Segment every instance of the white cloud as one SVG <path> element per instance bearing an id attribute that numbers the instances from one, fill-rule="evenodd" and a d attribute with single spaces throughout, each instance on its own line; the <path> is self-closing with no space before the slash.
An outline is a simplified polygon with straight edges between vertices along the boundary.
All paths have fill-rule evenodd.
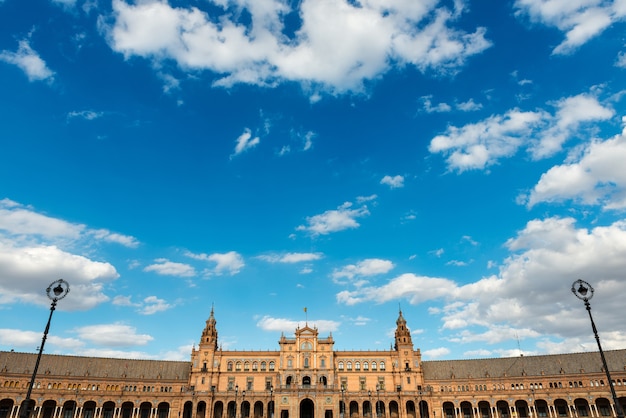
<path id="1" fill-rule="evenodd" d="M 438 103 L 438 104 L 433 106 L 432 101 L 432 95 L 430 95 L 421 97 L 423 104 L 424 111 L 428 113 L 444 113 L 452 111 L 452 107 L 446 103 L 442 102 Z"/>
<path id="2" fill-rule="evenodd" d="M 109 347 L 127 347 L 141 345 L 145 345 L 154 338 L 147 334 L 138 334 L 136 328 L 131 326 L 119 323 L 105 324 L 80 327 L 74 330 L 82 340 L 86 340 L 94 344 Z"/>
<path id="3" fill-rule="evenodd" d="M 67 116 L 67 120 L 77 119 L 82 119 L 90 121 L 100 118 L 104 116 L 104 112 L 100 112 L 92 110 L 83 110 L 81 111 L 72 111 L 68 112 Z"/>
<path id="4" fill-rule="evenodd" d="M 362 90 L 364 81 L 379 78 L 394 65 L 413 65 L 422 71 L 455 72 L 473 55 L 480 53 L 491 45 L 485 38 L 485 30 L 479 27 L 471 34 L 452 27 L 462 11 L 461 2 L 456 2 L 457 9 L 452 11 L 438 5 L 436 0 L 413 2 L 398 0 L 383 2 L 373 0 L 360 2 L 358 6 L 345 2 L 306 0 L 296 3 L 296 9 L 291 9 L 289 3 L 277 0 L 258 2 L 242 2 L 236 6 L 249 12 L 250 24 L 235 20 L 242 12 L 234 13 L 218 0 L 211 16 L 195 7 L 175 8 L 164 2 L 152 0 L 131 4 L 121 0 L 112 2 L 114 20 L 110 26 L 103 25 L 112 49 L 127 57 L 140 56 L 156 61 L 173 60 L 184 70 L 208 70 L 223 76 L 214 85 L 231 86 L 237 82 L 271 86 L 283 80 L 300 82 L 304 85 L 317 86 L 335 93 Z M 301 26 L 292 37 L 284 36 L 285 17 L 293 12 L 301 17 Z"/>
<path id="5" fill-rule="evenodd" d="M 62 278 L 70 284 L 70 293 L 63 301 L 63 308 L 70 310 L 83 310 L 91 308 L 109 299 L 103 292 L 102 282 L 116 279 L 119 275 L 114 267 L 109 263 L 93 261 L 83 256 L 68 253 L 54 246 L 29 246 L 15 247 L 0 240 L 0 304 L 16 301 L 46 305 L 50 303 L 43 291 L 55 278 Z"/>
<path id="6" fill-rule="evenodd" d="M 42 335 L 41 331 L 27 331 L 16 329 L 0 329 L 0 345 L 7 346 L 23 349 L 26 351 L 30 351 L 41 345 Z M 53 335 L 48 336 L 47 352 L 51 352 L 50 347 L 73 349 L 80 348 L 83 344 L 79 340 L 72 338 L 64 338 Z"/>
<path id="7" fill-rule="evenodd" d="M 278 332 L 292 333 L 296 328 L 304 326 L 304 321 L 298 321 L 282 318 L 276 318 L 269 316 L 263 316 L 257 323 L 257 327 L 265 331 Z M 332 320 L 307 320 L 309 326 L 315 326 L 320 333 L 327 333 L 336 331 L 339 329 L 340 323 Z"/>
<path id="8" fill-rule="evenodd" d="M 442 278 L 435 278 L 405 273 L 391 280 L 385 285 L 377 287 L 372 286 L 366 287 L 361 287 L 352 291 L 341 291 L 336 296 L 337 301 L 350 306 L 358 303 L 371 302 L 382 303 L 399 299 L 408 299 L 411 304 L 415 304 L 434 299 L 444 298 L 451 295 L 457 288 L 456 284 L 452 281 Z"/>
<path id="9" fill-rule="evenodd" d="M 260 142 L 260 138 L 256 137 L 252 138 L 252 133 L 247 127 L 242 134 L 237 138 L 234 152 L 231 156 L 231 158 L 257 146 Z"/>
<path id="10" fill-rule="evenodd" d="M 361 225 L 355 219 L 369 215 L 366 205 L 356 209 L 352 209 L 352 203 L 346 202 L 335 210 L 329 210 L 321 214 L 307 217 L 307 225 L 299 225 L 296 229 L 300 231 L 307 231 L 313 235 L 324 235 L 348 229 L 355 229 Z"/>
<path id="11" fill-rule="evenodd" d="M 109 231 L 105 229 L 89 229 L 85 225 L 72 223 L 36 212 L 34 209 L 5 198 L 0 201 L 0 231 L 5 231 L 14 239 L 28 239 L 32 241 L 35 237 L 46 240 L 51 243 L 60 245 L 78 241 L 82 239 L 91 241 L 95 238 L 100 241 L 117 243 L 130 248 L 136 248 L 139 244 L 136 238 Z"/>
<path id="12" fill-rule="evenodd" d="M 183 263 L 173 262 L 167 259 L 163 258 L 155 259 L 155 263 L 147 266 L 142 271 L 149 272 L 154 272 L 160 275 L 174 276 L 181 277 L 192 277 L 196 275 L 196 271 L 192 266 Z"/>
<path id="13" fill-rule="evenodd" d="M 429 307 L 430 315 L 441 317 L 442 329 L 455 331 L 448 339 L 453 342 L 495 344 L 504 340 L 541 338 L 545 345 L 537 344 L 538 349 L 560 351 L 566 346 L 574 349 L 582 343 L 593 347 L 594 341 L 583 303 L 572 295 L 571 286 L 576 279 L 588 280 L 595 288 L 593 302 L 595 319 L 603 324 L 603 345 L 611 349 L 624 346 L 624 326 L 620 316 L 613 313 L 620 311 L 626 286 L 623 276 L 626 266 L 626 221 L 622 220 L 606 226 L 597 226 L 592 229 L 576 228 L 574 218 L 550 218 L 531 221 L 514 237 L 507 241 L 506 246 L 511 254 L 502 264 L 498 275 L 483 278 L 472 283 L 461 285 L 447 279 L 408 274 L 402 274 L 382 286 L 362 287 L 352 291 L 340 291 L 336 296 L 337 302 L 349 305 L 368 302 L 382 303 L 394 300 L 407 300 L 413 305 L 435 300 L 443 302 L 442 308 Z M 548 340 L 558 342 L 548 344 Z"/>
<path id="14" fill-rule="evenodd" d="M 156 296 L 147 296 L 143 301 L 143 305 L 140 311 L 141 314 L 146 315 L 150 315 L 154 314 L 158 312 L 162 312 L 172 308 L 172 305 L 167 303 L 165 300 L 157 298 Z"/>
<path id="15" fill-rule="evenodd" d="M 160 299 L 155 296 L 149 296 L 145 298 L 142 302 L 136 303 L 132 302 L 131 296 L 126 296 L 118 295 L 112 300 L 112 304 L 118 306 L 122 306 L 135 307 L 140 314 L 145 315 L 149 315 L 167 310 L 174 306 L 170 305 L 164 300 Z"/>
<path id="16" fill-rule="evenodd" d="M 626 53 L 624 52 L 620 52 L 617 57 L 615 64 L 615 66 L 622 68 L 626 68 Z"/>
<path id="17" fill-rule="evenodd" d="M 465 102 L 463 102 L 456 104 L 456 108 L 460 110 L 465 112 L 476 111 L 482 109 L 483 105 L 479 103 L 477 103 L 472 99 L 471 98 Z"/>
<path id="18" fill-rule="evenodd" d="M 606 209 L 616 209 L 620 210 L 626 208 L 626 172 L 623 167 L 626 160 L 626 130 L 620 134 L 606 141 L 595 140 L 586 145 L 579 160 L 553 167 L 543 174 L 527 198 L 527 205 L 531 207 L 541 202 L 558 202 L 568 200 L 587 205 L 599 205 Z"/>
<path id="19" fill-rule="evenodd" d="M 449 349 L 445 347 L 441 347 L 437 348 L 428 350 L 423 350 L 422 353 L 423 357 L 429 359 L 436 359 L 442 357 L 444 357 L 450 353 Z"/>
<path id="20" fill-rule="evenodd" d="M 312 261 L 319 260 L 324 256 L 320 253 L 287 253 L 282 255 L 267 255 L 259 256 L 259 258 L 265 261 L 273 263 L 296 263 Z"/>
<path id="21" fill-rule="evenodd" d="M 432 153 L 442 153 L 446 155 L 448 166 L 461 172 L 472 169 L 483 169 L 496 163 L 500 158 L 511 157 L 526 140 L 534 128 L 543 122 L 544 114 L 537 112 L 524 112 L 514 108 L 503 115 L 494 115 L 480 122 L 466 125 L 461 128 L 450 126 L 445 134 L 439 135 L 432 139 L 428 149 Z"/>
<path id="22" fill-rule="evenodd" d="M 54 72 L 48 68 L 44 60 L 39 56 L 37 52 L 32 49 L 28 40 L 21 40 L 19 44 L 17 52 L 13 52 L 5 50 L 0 52 L 0 61 L 15 65 L 21 69 L 27 76 L 30 81 L 43 81 L 45 80 L 52 81 L 54 74 Z"/>
<path id="23" fill-rule="evenodd" d="M 535 160 L 551 156 L 562 149 L 562 145 L 574 134 L 582 123 L 587 122 L 607 120 L 613 116 L 614 112 L 613 110 L 601 105 L 595 97 L 585 94 L 565 98 L 558 101 L 554 104 L 557 110 L 551 121 L 551 126 L 539 134 L 538 139 L 529 149 L 532 156 Z"/>
<path id="24" fill-rule="evenodd" d="M 532 158 L 537 160 L 549 157 L 562 150 L 562 146 L 566 141 L 580 133 L 583 124 L 591 122 L 607 120 L 614 114 L 613 110 L 601 104 L 596 97 L 586 94 L 581 94 L 558 100 L 553 104 L 556 110 L 553 116 L 545 110 L 527 111 L 512 109 L 501 115 L 494 115 L 482 121 L 459 127 L 449 126 L 444 134 L 439 135 L 432 139 L 429 148 L 429 152 L 445 154 L 449 169 L 461 172 L 474 169 L 484 169 L 496 163 L 501 159 L 515 155 L 521 147 L 526 146 Z"/>
<path id="25" fill-rule="evenodd" d="M 234 251 L 231 251 L 226 253 L 200 254 L 195 254 L 188 251 L 185 255 L 191 258 L 216 263 L 216 266 L 211 270 L 206 273 L 211 274 L 221 275 L 226 273 L 232 276 L 240 272 L 240 271 L 245 265 L 243 257 L 238 253 Z"/>
<path id="26" fill-rule="evenodd" d="M 384 274 L 390 271 L 394 268 L 394 264 L 390 260 L 376 259 L 366 259 L 355 264 L 347 265 L 339 269 L 335 269 L 332 274 L 332 278 L 336 281 L 340 279 L 346 278 L 350 280 L 354 279 L 356 277 L 365 277 Z"/>
<path id="27" fill-rule="evenodd" d="M 404 177 L 400 175 L 392 176 L 386 175 L 381 179 L 380 184 L 384 184 L 389 186 L 389 187 L 393 189 L 396 188 L 400 188 L 404 187 Z"/>
<path id="28" fill-rule="evenodd" d="M 582 0 L 574 1 L 552 0 L 515 0 L 516 15 L 528 15 L 533 21 L 556 27 L 565 33 L 565 39 L 553 49 L 553 54 L 568 54 L 573 52 L 578 48 L 600 34 L 613 23 L 624 20 L 626 13 L 626 8 L 621 0 Z"/>

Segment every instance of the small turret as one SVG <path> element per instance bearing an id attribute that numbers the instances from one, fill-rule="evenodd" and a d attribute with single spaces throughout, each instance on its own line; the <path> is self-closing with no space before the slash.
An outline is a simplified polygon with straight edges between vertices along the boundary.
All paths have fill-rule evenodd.
<path id="1" fill-rule="evenodd" d="M 212 306 L 209 318 L 207 319 L 205 328 L 203 331 L 201 339 L 200 346 L 209 348 L 217 351 L 218 345 L 218 334 L 216 326 L 216 321 L 214 315 L 214 310 Z"/>
<path id="2" fill-rule="evenodd" d="M 395 344 L 394 348 L 397 352 L 402 348 L 413 350 L 413 345 L 411 335 L 409 330 L 406 325 L 406 321 L 403 316 L 401 309 L 399 312 L 399 316 L 396 322 L 397 327 L 395 333 Z"/>

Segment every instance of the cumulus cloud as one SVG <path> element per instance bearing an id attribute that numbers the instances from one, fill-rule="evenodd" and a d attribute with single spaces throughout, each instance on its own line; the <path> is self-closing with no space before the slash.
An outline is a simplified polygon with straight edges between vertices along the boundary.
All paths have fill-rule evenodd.
<path id="1" fill-rule="evenodd" d="M 143 299 L 143 301 L 135 303 L 131 301 L 131 296 L 125 296 L 119 295 L 112 299 L 112 304 L 119 306 L 135 307 L 140 314 L 146 315 L 150 315 L 167 310 L 174 306 L 166 302 L 166 301 L 155 296 L 149 296 Z"/>
<path id="2" fill-rule="evenodd" d="M 403 299 L 408 299 L 410 303 L 415 304 L 434 299 L 443 298 L 452 294 L 457 288 L 456 284 L 449 279 L 420 276 L 410 273 L 405 273 L 391 280 L 383 286 L 375 286 L 361 287 L 355 290 L 347 290 L 339 292 L 336 296 L 337 302 L 352 305 L 365 302 L 385 303 L 392 300 Z"/>
<path id="3" fill-rule="evenodd" d="M 329 210 L 323 213 L 306 218 L 307 224 L 298 226 L 295 230 L 302 231 L 306 231 L 314 235 L 324 235 L 349 229 L 354 229 L 360 226 L 356 219 L 362 217 L 369 215 L 369 211 L 365 205 L 353 210 L 351 202 L 346 202 L 335 210 Z"/>
<path id="4" fill-rule="evenodd" d="M 384 274 L 390 271 L 394 268 L 394 264 L 390 260 L 376 259 L 366 259 L 354 264 L 347 265 L 339 269 L 335 269 L 332 274 L 331 277 L 337 282 L 343 279 L 347 279 L 352 280 L 359 277 L 367 277 L 377 275 Z"/>
<path id="5" fill-rule="evenodd" d="M 4 50 L 0 52 L 0 60 L 18 67 L 24 72 L 30 81 L 43 81 L 45 80 L 52 81 L 54 74 L 53 70 L 50 70 L 44 60 L 40 57 L 38 53 L 31 48 L 29 40 L 21 40 L 19 43 L 18 50 L 15 52 Z"/>
<path id="6" fill-rule="evenodd" d="M 613 110 L 601 104 L 596 97 L 588 94 L 581 94 L 561 99 L 551 104 L 557 109 L 553 114 L 545 110 L 523 111 L 519 109 L 512 109 L 501 115 L 493 115 L 484 120 L 461 127 L 449 126 L 444 134 L 439 135 L 432 139 L 428 149 L 432 153 L 440 153 L 445 155 L 449 169 L 461 172 L 476 169 L 484 169 L 497 163 L 500 159 L 513 156 L 524 146 L 533 159 L 537 160 L 549 157 L 562 150 L 563 144 L 579 133 L 585 123 L 607 120 L 614 114 Z"/>
<path id="7" fill-rule="evenodd" d="M 387 2 L 367 1 L 358 3 L 306 0 L 292 4 L 278 0 L 255 2 L 237 2 L 238 13 L 219 1 L 211 2 L 211 13 L 195 7 L 173 7 L 165 2 L 153 0 L 130 4 L 121 0 L 114 0 L 111 20 L 103 26 L 111 48 L 127 57 L 140 56 L 156 61 L 173 60 L 184 70 L 208 70 L 220 75 L 214 84 L 227 87 L 239 83 L 272 86 L 282 81 L 293 81 L 315 86 L 336 93 L 362 90 L 364 81 L 378 79 L 395 65 L 412 65 L 424 72 L 430 70 L 440 73 L 453 73 L 458 71 L 470 57 L 483 51 L 491 45 L 485 36 L 485 28 L 477 28 L 470 33 L 454 27 L 462 12 L 461 4 L 457 2 L 455 11 L 440 5 L 438 0 L 415 2 L 396 0 Z M 286 17 L 297 14 L 300 19 L 298 28 L 287 30 Z M 248 11 L 249 22 L 239 18 L 242 10 Z"/>
<path id="8" fill-rule="evenodd" d="M 257 327 L 265 331 L 291 333 L 293 333 L 296 328 L 306 325 L 303 321 L 298 321 L 282 318 L 276 318 L 269 316 L 263 316 L 257 323 Z M 307 320 L 308 324 L 317 328 L 320 333 L 328 333 L 333 332 L 339 329 L 340 323 L 332 320 Z"/>
<path id="9" fill-rule="evenodd" d="M 67 120 L 69 121 L 73 119 L 81 119 L 91 121 L 100 118 L 104 116 L 104 112 L 100 111 L 88 110 L 82 110 L 80 111 L 71 111 L 67 113 Z"/>
<path id="10" fill-rule="evenodd" d="M 196 271 L 192 266 L 183 263 L 173 262 L 167 259 L 163 258 L 155 259 L 155 263 L 149 265 L 144 268 L 143 271 L 148 272 L 154 272 L 160 275 L 174 276 L 181 277 L 192 277 L 196 275 Z"/>
<path id="11" fill-rule="evenodd" d="M 256 137 L 252 138 L 252 132 L 247 127 L 242 134 L 237 138 L 234 152 L 231 156 L 231 158 L 240 154 L 257 146 L 260 142 L 260 138 Z"/>
<path id="12" fill-rule="evenodd" d="M 386 175 L 381 179 L 380 183 L 388 186 L 393 189 L 396 188 L 400 188 L 404 187 L 404 177 L 400 175 L 392 176 Z"/>
<path id="13" fill-rule="evenodd" d="M 243 256 L 235 251 L 231 251 L 226 253 L 200 254 L 195 254 L 187 251 L 186 256 L 197 260 L 208 261 L 216 264 L 213 268 L 205 271 L 206 274 L 213 275 L 220 275 L 224 274 L 233 275 L 238 274 L 245 265 Z"/>
<path id="14" fill-rule="evenodd" d="M 64 300 L 63 309 L 72 310 L 87 310 L 109 299 L 103 292 L 103 282 L 116 279 L 119 275 L 114 267 L 110 263 L 94 261 L 80 255 L 72 254 L 54 246 L 39 245 L 35 246 L 13 246 L 12 244 L 0 241 L 0 304 L 9 303 L 17 301 L 46 305 L 50 302 L 41 290 L 47 288 L 53 278 L 62 278 L 70 283 L 70 294 Z"/>
<path id="15" fill-rule="evenodd" d="M 296 263 L 313 261 L 321 259 L 324 256 L 320 253 L 288 253 L 280 255 L 263 255 L 258 257 L 265 261 L 272 263 Z"/>
<path id="16" fill-rule="evenodd" d="M 572 283 L 579 278 L 589 281 L 595 287 L 594 306 L 600 307 L 594 311 L 594 318 L 603 323 L 604 343 L 609 348 L 620 348 L 624 342 L 623 321 L 613 313 L 621 309 L 621 297 L 626 291 L 623 272 L 626 268 L 626 221 L 621 220 L 605 226 L 596 226 L 591 229 L 577 227 L 574 218 L 552 218 L 532 220 L 505 244 L 511 254 L 502 264 L 498 274 L 463 285 L 448 279 L 405 273 L 380 286 L 366 286 L 337 293 L 336 298 L 339 303 L 352 305 L 369 302 L 382 303 L 394 300 L 408 300 L 412 305 L 436 300 L 444 303 L 442 308 L 429 308 L 430 315 L 441 317 L 443 329 L 453 331 L 449 340 L 458 343 L 472 343 L 495 344 L 504 340 L 541 338 L 542 343 L 537 346 L 537 350 L 551 353 L 577 350 L 581 344 L 594 344 L 582 302 L 573 296 L 570 290 Z"/>
<path id="17" fill-rule="evenodd" d="M 606 210 L 621 210 L 626 208 L 626 174 L 623 165 L 626 160 L 626 128 L 622 133 L 608 140 L 595 140 L 586 145 L 578 160 L 553 167 L 543 174 L 526 199 L 528 207 L 532 207 L 541 202 L 556 202 L 571 200 L 580 204 L 601 206 Z"/>
<path id="18" fill-rule="evenodd" d="M 16 329 L 11 329 L 5 328 L 0 330 L 0 344 L 4 346 L 13 347 L 27 351 L 35 350 L 41 343 L 42 334 L 41 330 L 33 331 L 28 331 Z M 65 338 L 54 335 L 49 335 L 47 348 L 52 347 L 67 349 L 76 349 L 82 347 L 83 343 L 79 340 L 74 338 Z"/>
<path id="19" fill-rule="evenodd" d="M 555 27 L 565 33 L 565 39 L 553 49 L 553 54 L 568 54 L 573 52 L 578 48 L 600 34 L 615 22 L 623 21 L 626 16 L 626 8 L 621 0 L 583 0 L 575 2 L 571 1 L 549 0 L 515 0 L 516 16 L 528 16 L 532 21 Z"/>
<path id="20" fill-rule="evenodd" d="M 430 95 L 421 97 L 422 102 L 424 111 L 428 113 L 444 113 L 449 112 L 453 109 L 449 104 L 442 102 L 433 105 L 432 100 L 432 95 Z"/>
<path id="21" fill-rule="evenodd" d="M 138 247 L 139 243 L 136 238 L 112 232 L 106 229 L 90 229 L 86 225 L 73 223 L 37 212 L 32 208 L 6 198 L 0 200 L 0 231 L 4 231 L 6 235 L 17 240 L 31 240 L 35 238 L 59 245 L 65 243 L 83 240 L 91 240 L 95 238 L 100 241 L 120 244 L 132 248 Z"/>
<path id="22" fill-rule="evenodd" d="M 107 324 L 93 325 L 77 328 L 73 331 L 80 336 L 80 340 L 85 340 L 97 345 L 112 347 L 130 347 L 132 346 L 145 345 L 154 338 L 147 334 L 138 334 L 136 328 L 122 323 L 114 323 L 112 324 Z"/>

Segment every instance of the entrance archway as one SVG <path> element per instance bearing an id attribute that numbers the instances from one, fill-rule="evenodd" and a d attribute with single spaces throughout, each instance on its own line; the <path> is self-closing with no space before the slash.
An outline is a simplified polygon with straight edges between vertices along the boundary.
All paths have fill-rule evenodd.
<path id="1" fill-rule="evenodd" d="M 314 415 L 314 404 L 312 400 L 307 398 L 308 399 L 303 399 L 300 404 L 300 411 L 299 418 L 315 418 Z"/>

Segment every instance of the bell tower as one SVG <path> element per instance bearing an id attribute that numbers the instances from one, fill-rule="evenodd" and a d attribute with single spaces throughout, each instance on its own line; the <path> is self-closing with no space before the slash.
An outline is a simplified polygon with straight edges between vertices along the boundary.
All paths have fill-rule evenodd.
<path id="1" fill-rule="evenodd" d="M 205 328 L 203 331 L 199 347 L 203 349 L 217 350 L 218 346 L 218 334 L 216 326 L 216 321 L 214 315 L 214 310 L 212 306 L 209 318 L 207 319 Z"/>
<path id="2" fill-rule="evenodd" d="M 396 322 L 397 327 L 395 333 L 395 344 L 394 349 L 399 352 L 402 349 L 406 349 L 413 350 L 413 345 L 410 330 L 407 328 L 406 321 L 403 316 L 401 309 L 399 312 L 399 316 Z"/>

